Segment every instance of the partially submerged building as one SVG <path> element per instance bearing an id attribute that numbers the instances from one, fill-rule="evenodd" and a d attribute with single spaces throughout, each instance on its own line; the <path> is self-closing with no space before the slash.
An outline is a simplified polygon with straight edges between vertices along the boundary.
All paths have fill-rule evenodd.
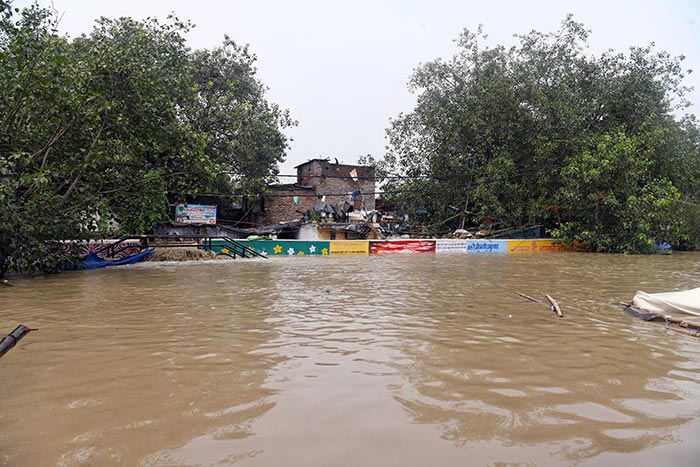
<path id="1" fill-rule="evenodd" d="M 253 235 L 289 239 L 319 240 L 373 239 L 382 237 L 378 222 L 378 214 L 375 210 L 375 167 L 332 163 L 327 159 L 314 159 L 297 166 L 297 180 L 293 183 L 270 185 L 268 194 L 256 201 L 242 200 L 241 206 L 227 209 L 229 213 L 233 212 L 235 216 L 222 218 L 209 223 L 183 225 L 176 222 L 170 222 L 159 225 L 156 233 L 164 235 L 180 235 L 230 236 L 234 238 L 245 238 Z"/>
<path id="2" fill-rule="evenodd" d="M 270 185 L 271 193 L 263 198 L 260 213 L 259 224 L 269 226 L 301 221 L 297 238 L 308 240 L 374 238 L 379 236 L 375 228 L 376 215 L 375 206 L 375 168 L 371 166 L 351 165 L 332 163 L 327 159 L 314 159 L 297 166 L 297 179 L 295 183 Z"/>
<path id="3" fill-rule="evenodd" d="M 373 211 L 375 207 L 375 168 L 371 166 L 351 165 L 332 163 L 326 159 L 312 159 L 296 167 L 298 180 L 294 183 L 273 185 L 269 187 L 272 193 L 264 198 L 260 223 L 265 224 L 274 224 L 300 219 L 309 211 L 324 204 L 337 205 L 347 202 L 352 206 L 352 211 Z"/>

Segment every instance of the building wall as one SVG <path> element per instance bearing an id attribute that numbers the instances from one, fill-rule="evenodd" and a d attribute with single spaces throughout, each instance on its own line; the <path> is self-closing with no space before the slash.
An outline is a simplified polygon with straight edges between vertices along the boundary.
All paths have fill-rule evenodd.
<path id="1" fill-rule="evenodd" d="M 350 193 L 359 189 L 362 194 L 356 201 L 355 208 L 360 209 L 363 202 L 367 210 L 375 210 L 375 167 L 339 164 L 334 164 L 322 159 L 315 159 L 297 167 L 297 181 L 299 185 L 311 186 L 315 188 L 317 194 L 326 196 L 326 202 L 335 203 L 344 200 L 352 201 Z M 358 181 L 353 180 L 350 173 L 354 168 L 357 172 Z"/>
<path id="2" fill-rule="evenodd" d="M 297 167 L 297 183 L 291 184 L 271 186 L 273 196 L 266 197 L 264 201 L 264 213 L 261 217 L 260 224 L 269 225 L 300 219 L 304 213 L 322 201 L 324 194 L 326 203 L 336 203 L 345 200 L 351 202 L 356 210 L 361 209 L 363 203 L 367 210 L 375 210 L 375 167 L 338 164 L 333 164 L 326 160 L 314 159 Z M 362 194 L 353 202 L 351 193 L 359 190 Z M 357 170 L 358 181 L 353 180 L 350 174 L 353 169 Z M 299 203 L 294 205 L 294 196 L 298 196 Z"/>
<path id="3" fill-rule="evenodd" d="M 298 238 L 300 240 L 315 241 L 319 240 L 319 231 L 317 223 L 309 223 L 307 224 L 302 224 L 299 231 Z"/>
<path id="4" fill-rule="evenodd" d="M 315 195 L 313 189 L 307 188 L 288 186 L 277 187 L 273 186 L 271 188 L 274 196 L 265 197 L 264 202 L 264 214 L 262 218 L 262 224 L 267 225 L 277 224 L 281 222 L 287 222 L 302 218 L 304 213 L 320 201 L 319 197 Z M 294 196 L 298 196 L 298 204 L 294 204 Z"/>
<path id="5" fill-rule="evenodd" d="M 318 236 L 319 240 L 346 240 L 346 233 L 343 229 L 338 230 L 327 228 L 319 228 L 318 232 Z"/>

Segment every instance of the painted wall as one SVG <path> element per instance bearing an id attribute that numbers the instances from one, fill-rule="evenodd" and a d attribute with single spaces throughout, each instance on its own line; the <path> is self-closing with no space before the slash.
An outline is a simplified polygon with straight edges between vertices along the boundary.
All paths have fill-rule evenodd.
<path id="1" fill-rule="evenodd" d="M 564 245 L 552 240 L 454 240 L 450 239 L 438 240 L 414 240 L 369 241 L 365 240 L 321 240 L 315 241 L 293 240 L 238 240 L 243 244 L 266 256 L 304 256 L 308 255 L 337 256 L 357 256 L 378 255 L 399 253 L 476 254 L 506 254 L 563 252 L 568 250 Z M 223 246 L 222 242 L 213 241 L 213 251 L 220 253 Z"/>
<path id="2" fill-rule="evenodd" d="M 253 241 L 239 241 L 259 253 L 266 256 L 293 256 L 316 255 L 329 255 L 330 251 L 329 242 L 325 241 L 280 240 L 257 240 Z"/>
<path id="3" fill-rule="evenodd" d="M 106 259 L 105 254 L 105 246 L 117 242 L 117 240 L 104 240 L 102 241 L 95 241 L 83 243 L 80 244 L 80 257 L 84 257 L 91 253 L 97 253 L 97 255 L 103 259 Z M 141 252 L 142 248 L 140 242 L 137 240 L 128 240 L 123 242 L 117 247 L 113 258 L 120 259 Z M 61 244 L 62 255 L 65 259 L 70 256 L 74 243 L 70 242 L 65 242 Z"/>

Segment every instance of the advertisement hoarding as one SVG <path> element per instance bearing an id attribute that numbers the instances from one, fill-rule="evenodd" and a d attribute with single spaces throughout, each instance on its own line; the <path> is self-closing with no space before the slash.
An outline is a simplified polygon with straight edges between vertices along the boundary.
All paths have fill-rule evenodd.
<path id="1" fill-rule="evenodd" d="M 188 204 L 176 205 L 176 211 L 175 215 L 176 219 L 176 223 L 187 224 L 216 224 L 216 216 L 217 206 Z"/>

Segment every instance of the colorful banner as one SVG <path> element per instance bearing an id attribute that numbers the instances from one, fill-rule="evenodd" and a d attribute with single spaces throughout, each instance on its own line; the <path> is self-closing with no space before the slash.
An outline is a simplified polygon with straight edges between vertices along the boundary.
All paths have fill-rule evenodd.
<path id="1" fill-rule="evenodd" d="M 462 254 L 467 252 L 467 240 L 457 239 L 444 239 L 440 240 L 435 240 L 435 249 L 436 253 L 462 253 Z"/>
<path id="2" fill-rule="evenodd" d="M 467 253 L 484 253 L 507 254 L 509 250 L 509 244 L 508 240 L 468 240 L 466 249 Z"/>
<path id="3" fill-rule="evenodd" d="M 345 241 L 335 240 L 330 242 L 330 253 L 334 256 L 343 256 L 356 255 L 367 256 L 369 253 L 369 241 Z"/>
<path id="4" fill-rule="evenodd" d="M 186 224 L 216 224 L 216 214 L 217 206 L 188 204 L 176 205 L 176 210 L 175 215 L 177 223 Z"/>
<path id="5" fill-rule="evenodd" d="M 374 241 L 370 242 L 369 253 L 373 254 L 413 253 L 435 253 L 436 249 L 435 240 L 393 240 L 391 241 Z"/>
<path id="6" fill-rule="evenodd" d="M 358 256 L 377 255 L 397 253 L 450 253 L 489 254 L 542 253 L 568 251 L 564 244 L 553 240 L 463 240 L 453 239 L 431 240 L 399 240 L 377 241 L 353 240 L 312 241 L 298 240 L 244 240 L 240 239 L 239 242 L 266 256 L 300 256 L 311 255 Z M 212 250 L 219 253 L 227 246 L 223 240 L 212 240 Z"/>
<path id="7" fill-rule="evenodd" d="M 557 252 L 562 252 L 567 250 L 564 244 L 553 240 L 508 240 L 508 253 L 534 253 Z"/>

